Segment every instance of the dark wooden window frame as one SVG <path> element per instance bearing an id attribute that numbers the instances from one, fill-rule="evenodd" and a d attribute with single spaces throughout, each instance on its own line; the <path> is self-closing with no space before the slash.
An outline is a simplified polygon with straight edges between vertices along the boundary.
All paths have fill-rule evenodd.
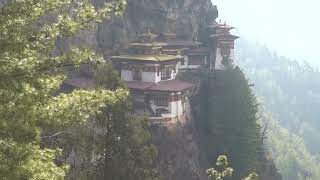
<path id="1" fill-rule="evenodd" d="M 165 67 L 161 69 L 161 80 L 167 80 L 171 78 L 172 70 L 170 67 Z"/>
<path id="2" fill-rule="evenodd" d="M 133 80 L 138 80 L 136 81 L 142 80 L 142 72 L 141 68 L 133 68 L 132 71 L 132 76 Z"/>

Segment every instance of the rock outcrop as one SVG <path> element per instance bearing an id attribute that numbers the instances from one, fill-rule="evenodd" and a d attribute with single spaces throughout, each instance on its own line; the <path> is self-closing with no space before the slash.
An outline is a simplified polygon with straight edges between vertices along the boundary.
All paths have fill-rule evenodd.
<path id="1" fill-rule="evenodd" d="M 129 43 L 135 39 L 137 34 L 145 32 L 149 30 L 155 34 L 166 33 L 176 33 L 178 37 L 188 40 L 201 40 L 201 33 L 207 23 L 217 18 L 218 14 L 217 7 L 212 4 L 211 0 L 128 0 L 128 5 L 126 10 L 122 17 L 115 18 L 110 22 L 95 24 L 93 29 L 81 31 L 77 36 L 69 39 L 59 40 L 57 43 L 57 51 L 63 51 L 71 46 L 84 47 L 94 49 L 105 56 L 115 54 L 127 48 Z M 184 123 L 179 123 L 170 128 L 159 126 L 150 128 L 153 136 L 152 141 L 158 148 L 159 154 L 157 162 L 157 166 L 163 179 L 168 180 L 197 180 L 206 179 L 205 172 L 206 167 L 210 166 L 202 150 L 200 141 L 195 124 L 195 120 L 190 114 L 186 118 Z M 96 7 L 102 6 L 105 0 L 92 0 Z M 8 0 L 0 0 L 1 7 Z M 273 162 L 270 160 L 271 168 L 275 169 Z"/>
<path id="2" fill-rule="evenodd" d="M 159 126 L 151 127 L 152 139 L 152 143 L 157 146 L 159 152 L 156 164 L 162 178 L 166 180 L 201 180 L 206 179 L 205 172 L 205 168 L 203 168 L 203 164 L 205 164 L 206 160 L 205 155 L 201 149 L 200 142 L 196 127 L 194 122 L 191 117 L 186 117 L 184 124 L 178 123 L 171 127 L 163 127 Z"/>
<path id="3" fill-rule="evenodd" d="M 118 17 L 110 22 L 101 23 L 97 24 L 93 29 L 83 31 L 77 36 L 71 39 L 58 42 L 58 49 L 63 50 L 68 46 L 73 45 L 84 47 L 90 47 L 102 54 L 106 56 L 116 53 L 128 47 L 129 42 L 135 40 L 136 34 L 145 32 L 149 30 L 155 34 L 164 33 L 176 33 L 178 37 L 186 39 L 199 39 L 199 33 L 206 23 L 213 20 L 217 17 L 218 13 L 216 6 L 213 6 L 210 0 L 128 0 L 128 5 L 126 10 L 122 17 Z M 94 5 L 98 7 L 103 5 L 106 0 L 93 0 Z"/>

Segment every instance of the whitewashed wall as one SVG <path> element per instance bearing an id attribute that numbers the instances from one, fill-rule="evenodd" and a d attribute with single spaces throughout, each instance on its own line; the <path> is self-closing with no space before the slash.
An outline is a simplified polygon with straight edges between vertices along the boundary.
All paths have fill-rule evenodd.
<path id="1" fill-rule="evenodd" d="M 169 110 L 173 117 L 179 117 L 183 115 L 183 109 L 182 100 L 177 100 L 179 101 L 175 101 L 169 102 Z M 179 93 L 176 93 L 180 95 L 181 95 L 180 91 Z"/>
<path id="2" fill-rule="evenodd" d="M 146 72 L 142 71 L 141 78 L 143 79 L 140 79 L 144 82 L 152 82 L 156 83 L 157 81 L 157 72 Z"/>
<path id="3" fill-rule="evenodd" d="M 125 81 L 132 81 L 133 80 L 132 71 L 130 70 L 123 70 L 122 68 L 121 73 L 121 79 Z"/>
<path id="4" fill-rule="evenodd" d="M 159 76 L 157 72 L 155 72 L 156 74 L 155 79 L 155 83 L 157 83 L 161 81 L 161 73 L 159 71 Z"/>
<path id="5" fill-rule="evenodd" d="M 215 65 L 215 69 L 222 70 L 224 69 L 224 65 L 222 63 L 223 58 L 222 57 L 221 52 L 221 48 L 217 48 L 216 57 Z M 231 49 L 230 52 L 230 58 L 233 62 L 235 56 L 234 53 L 234 49 Z M 232 61 L 231 63 L 233 63 Z"/>

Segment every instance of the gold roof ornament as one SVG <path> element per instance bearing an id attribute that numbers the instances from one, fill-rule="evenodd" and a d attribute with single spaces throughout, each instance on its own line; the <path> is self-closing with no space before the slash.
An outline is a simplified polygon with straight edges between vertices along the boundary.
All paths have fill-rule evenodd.
<path id="1" fill-rule="evenodd" d="M 146 33 L 138 34 L 138 41 L 144 43 L 151 42 L 157 38 L 158 36 L 158 35 L 151 33 L 150 29 L 148 28 L 147 32 Z"/>

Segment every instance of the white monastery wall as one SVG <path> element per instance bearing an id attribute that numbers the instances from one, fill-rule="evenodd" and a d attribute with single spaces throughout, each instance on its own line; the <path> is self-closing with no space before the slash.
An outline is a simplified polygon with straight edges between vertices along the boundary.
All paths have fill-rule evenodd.
<path id="1" fill-rule="evenodd" d="M 181 99 L 177 101 L 173 101 L 169 102 L 169 110 L 173 117 L 178 117 L 182 115 L 183 115 L 183 108 L 182 101 Z M 177 93 L 175 93 L 181 95 L 181 92 Z"/>
<path id="2" fill-rule="evenodd" d="M 141 76 L 141 80 L 144 82 L 152 82 L 156 83 L 157 81 L 157 72 L 146 72 L 142 71 Z"/>
<path id="3" fill-rule="evenodd" d="M 161 73 L 159 73 L 159 76 L 157 72 L 155 72 L 155 76 L 156 74 L 155 79 L 155 83 L 157 83 L 161 81 Z"/>
<path id="4" fill-rule="evenodd" d="M 223 68 L 222 61 L 221 48 L 217 48 L 216 53 L 215 65 L 215 69 L 222 70 Z"/>
<path id="5" fill-rule="evenodd" d="M 221 52 L 221 48 L 217 48 L 216 57 L 215 65 L 215 69 L 222 70 L 224 69 L 224 65 L 222 63 L 223 58 L 222 57 Z M 234 49 L 230 49 L 230 57 L 229 57 L 231 61 L 232 65 L 233 64 L 235 56 L 234 53 Z"/>
<path id="6" fill-rule="evenodd" d="M 133 79 L 132 75 L 132 71 L 130 70 L 123 70 L 122 68 L 121 73 L 121 79 L 125 81 L 132 81 Z"/>

